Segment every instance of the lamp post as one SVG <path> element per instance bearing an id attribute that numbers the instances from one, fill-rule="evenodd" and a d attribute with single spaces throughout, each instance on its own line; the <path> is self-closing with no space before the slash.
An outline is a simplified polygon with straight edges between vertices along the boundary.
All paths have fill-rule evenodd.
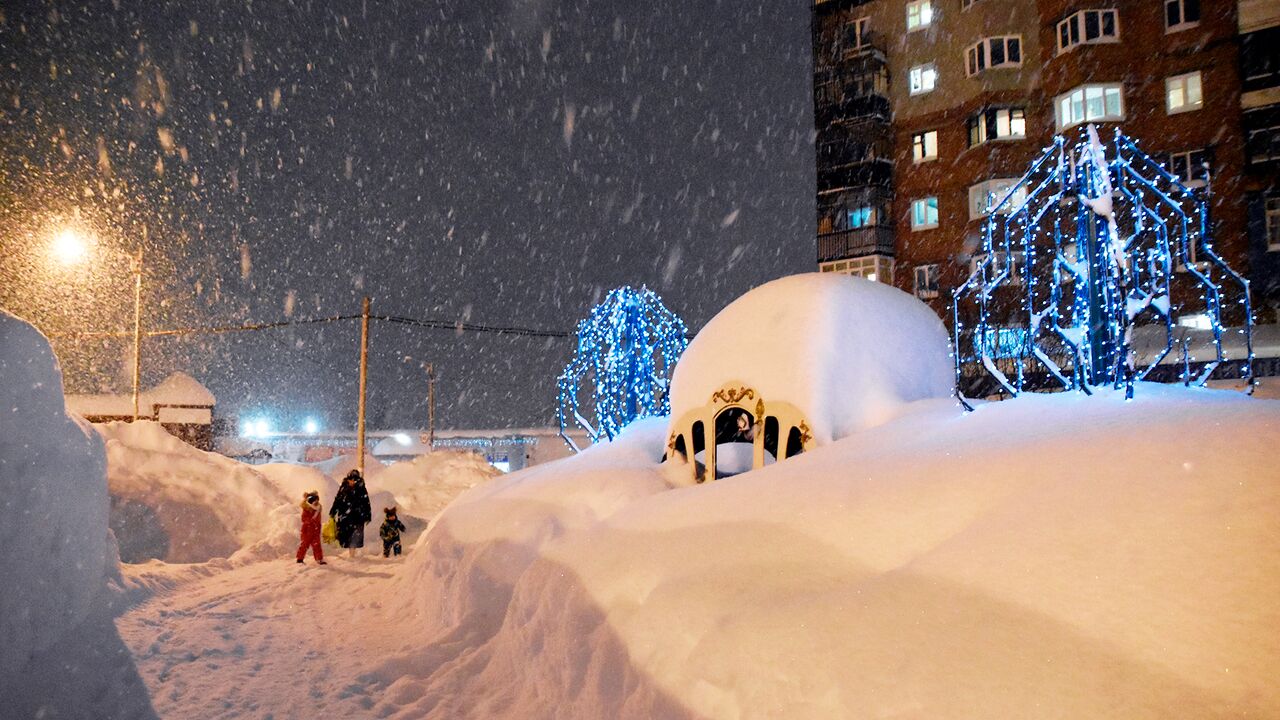
<path id="1" fill-rule="evenodd" d="M 140 381 L 142 326 L 142 289 L 144 258 L 143 250 L 140 246 L 132 256 L 116 250 L 105 249 L 106 252 L 130 258 L 131 273 L 134 277 L 134 350 L 132 374 L 132 393 L 133 419 L 135 423 L 140 417 Z M 65 229 L 55 234 L 51 248 L 52 253 L 63 265 L 76 265 L 86 260 L 89 254 L 91 242 L 86 236 L 74 229 Z"/>

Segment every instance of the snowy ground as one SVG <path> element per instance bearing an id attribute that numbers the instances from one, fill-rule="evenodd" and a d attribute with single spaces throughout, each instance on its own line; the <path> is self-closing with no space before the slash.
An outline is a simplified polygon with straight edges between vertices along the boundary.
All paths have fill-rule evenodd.
<path id="1" fill-rule="evenodd" d="M 292 559 L 257 563 L 194 578 L 161 592 L 117 618 L 116 626 L 149 690 L 155 711 L 163 718 L 238 718 L 371 717 L 380 700 L 374 686 L 360 678 L 381 658 L 409 650 L 416 638 L 413 626 L 386 614 L 396 561 L 369 558 L 331 559 L 327 566 L 296 566 Z M 138 569 L 137 574 L 164 577 L 164 568 Z"/>

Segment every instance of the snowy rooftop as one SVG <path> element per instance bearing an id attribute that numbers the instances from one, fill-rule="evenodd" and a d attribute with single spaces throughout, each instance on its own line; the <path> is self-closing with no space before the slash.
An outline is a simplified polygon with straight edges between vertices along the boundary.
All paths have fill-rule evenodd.
<path id="1" fill-rule="evenodd" d="M 154 416 L 156 406 L 185 406 L 212 407 L 217 403 L 214 395 L 200 383 L 186 373 L 176 372 L 159 384 L 140 393 L 139 404 L 144 415 Z M 133 416 L 133 404 L 131 394 L 116 395 L 110 394 L 70 394 L 65 397 L 68 411 L 85 417 L 104 416 Z"/>

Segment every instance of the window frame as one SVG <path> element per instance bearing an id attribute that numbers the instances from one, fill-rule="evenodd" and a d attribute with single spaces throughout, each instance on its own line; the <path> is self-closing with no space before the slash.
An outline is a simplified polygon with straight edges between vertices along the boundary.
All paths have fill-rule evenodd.
<path id="1" fill-rule="evenodd" d="M 940 224 L 939 202 L 937 196 L 925 196 L 925 197 L 913 199 L 910 208 L 910 216 L 911 228 L 913 232 L 922 231 L 938 228 Z M 925 207 L 925 222 L 917 223 L 917 207 Z M 933 211 L 933 216 L 932 223 L 928 221 L 928 211 L 931 207 Z M 929 201 L 932 201 L 932 206 L 929 205 Z"/>
<path id="2" fill-rule="evenodd" d="M 1268 252 L 1280 252 L 1280 196 L 1263 197 L 1264 231 L 1266 235 Z"/>
<path id="3" fill-rule="evenodd" d="M 908 75 L 909 81 L 908 86 L 909 92 L 909 96 L 913 97 L 927 94 L 934 91 L 937 87 L 938 73 L 935 62 L 929 62 L 911 67 Z M 932 82 L 926 88 L 923 83 L 926 72 L 932 74 Z M 916 75 L 918 71 L 920 75 L 920 89 L 916 89 Z"/>
<path id="4" fill-rule="evenodd" d="M 1089 122 L 1124 122 L 1126 115 L 1126 105 L 1123 82 L 1112 82 L 1108 83 L 1088 83 L 1077 86 L 1055 97 L 1053 102 L 1056 130 L 1061 131 Z M 1089 89 L 1102 89 L 1103 114 L 1090 116 L 1088 112 L 1088 93 Z M 1076 93 L 1080 94 L 1079 101 L 1082 114 L 1080 119 L 1074 119 L 1074 113 L 1071 119 L 1064 120 L 1062 110 L 1064 100 L 1071 102 L 1074 108 Z M 1119 112 L 1115 114 L 1107 113 L 1106 96 L 1108 90 L 1116 90 L 1119 108 Z"/>
<path id="5" fill-rule="evenodd" d="M 990 215 L 988 203 L 993 206 L 1005 197 L 1011 189 L 1019 183 L 1021 178 L 1005 177 L 1007 178 L 992 178 L 970 185 L 968 189 L 969 197 L 969 217 L 970 221 L 984 219 Z M 1025 200 L 1027 189 L 1023 186 L 1020 192 L 1022 199 Z M 983 206 L 979 209 L 976 200 L 980 198 L 985 200 Z M 1018 202 L 1018 193 L 1014 194 L 1014 203 Z"/>
<path id="6" fill-rule="evenodd" d="M 845 51 L 854 52 L 860 51 L 870 46 L 868 35 L 871 17 L 869 16 L 863 16 L 855 19 L 846 26 L 846 42 Z M 856 37 L 856 42 L 852 45 L 848 44 L 849 37 Z"/>
<path id="7" fill-rule="evenodd" d="M 936 161 L 939 157 L 938 134 L 938 130 L 928 130 L 912 134 L 912 155 L 914 164 L 921 164 L 927 162 Z M 929 136 L 932 136 L 932 154 L 927 154 L 929 149 Z"/>
<path id="8" fill-rule="evenodd" d="M 1015 284 L 1020 285 L 1026 284 L 1022 269 L 1025 264 L 1026 260 L 1024 251 L 1015 251 L 1011 252 L 1001 251 L 995 251 L 991 253 L 984 252 L 975 254 L 970 259 L 970 276 L 976 273 L 982 263 L 990 254 L 997 258 L 993 266 L 993 270 L 997 275 L 1001 270 L 1002 264 L 1008 263 L 1008 256 L 1013 255 L 1012 271 L 1010 281 Z"/>
<path id="9" fill-rule="evenodd" d="M 935 10 L 932 0 L 911 0 L 905 5 L 906 19 L 906 31 L 910 33 L 926 29 L 933 24 Z M 914 12 L 915 25 L 913 25 L 913 10 Z"/>
<path id="10" fill-rule="evenodd" d="M 1198 0 L 1165 0 L 1163 4 L 1163 19 L 1166 35 L 1194 28 L 1199 26 L 1202 8 Z M 1179 10 L 1179 22 L 1171 25 L 1169 21 L 1169 8 L 1176 5 Z M 1187 21 L 1186 8 L 1189 3 L 1193 3 L 1196 11 L 1196 20 Z"/>
<path id="11" fill-rule="evenodd" d="M 966 77 L 974 77 L 990 70 L 1010 69 L 1022 67 L 1023 61 L 1023 42 L 1020 34 L 985 37 L 965 49 L 964 62 Z M 999 63 L 992 63 L 993 54 L 993 49 L 998 41 L 1005 59 Z M 1011 43 L 1016 42 L 1018 61 L 1009 60 Z"/>
<path id="12" fill-rule="evenodd" d="M 1166 110 L 1167 115 L 1173 115 L 1201 110 L 1204 105 L 1203 79 L 1202 70 L 1197 70 L 1165 78 L 1165 88 Z M 1182 94 L 1184 101 L 1190 97 L 1191 78 L 1195 78 L 1196 94 L 1198 98 L 1197 103 L 1189 103 L 1185 102 L 1175 108 L 1172 103 L 1172 94 L 1176 86 Z"/>
<path id="13" fill-rule="evenodd" d="M 1121 38 L 1121 28 L 1119 12 L 1116 8 L 1092 8 L 1077 10 L 1056 24 L 1057 55 L 1062 55 L 1084 45 L 1107 44 L 1119 43 Z M 1088 15 L 1098 15 L 1099 36 L 1095 39 L 1086 38 Z M 1104 16 L 1110 16 L 1115 35 L 1108 36 L 1102 33 Z M 1065 45 L 1063 41 L 1064 29 L 1069 39 Z"/>
<path id="14" fill-rule="evenodd" d="M 972 148 L 991 142 L 1014 142 L 1026 139 L 1026 106 L 1007 105 L 1009 106 L 986 106 L 967 119 L 966 124 L 968 147 Z M 999 134 L 1000 118 L 1001 113 L 1007 113 L 1007 122 L 1010 132 L 1004 135 Z M 1019 123 L 1022 129 L 1021 134 L 1015 134 L 1012 129 Z M 975 141 L 975 128 L 979 137 Z"/>
<path id="15" fill-rule="evenodd" d="M 940 265 L 935 263 L 915 266 L 913 270 L 913 290 L 916 298 L 927 299 L 940 297 Z M 924 281 L 922 288 L 922 274 Z"/>
<path id="16" fill-rule="evenodd" d="M 1212 166 L 1211 157 L 1207 148 L 1198 148 L 1189 150 L 1168 153 L 1167 162 L 1169 172 L 1182 184 L 1189 189 L 1203 188 L 1207 185 L 1207 179 L 1195 177 L 1192 167 L 1197 167 L 1194 161 L 1199 154 L 1201 162 L 1198 167 L 1204 168 L 1204 175 L 1212 177 Z M 1183 161 L 1187 170 L 1187 175 L 1180 174 L 1176 169 L 1179 160 Z"/>

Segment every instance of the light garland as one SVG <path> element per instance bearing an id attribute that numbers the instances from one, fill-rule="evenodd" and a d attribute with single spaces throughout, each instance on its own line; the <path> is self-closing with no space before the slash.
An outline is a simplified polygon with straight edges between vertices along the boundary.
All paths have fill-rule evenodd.
<path id="1" fill-rule="evenodd" d="M 1213 250 L 1207 202 L 1117 130 L 1111 160 L 1091 124 L 1071 148 L 1060 134 L 1030 166 L 1026 174 L 990 210 L 981 230 L 985 257 L 953 295 L 954 358 L 958 395 L 966 408 L 972 409 L 961 387 L 965 377 L 989 376 L 998 390 L 1016 396 L 1033 384 L 1041 389 L 1090 391 L 1098 387 L 1122 388 L 1132 399 L 1135 383 L 1142 380 L 1174 350 L 1176 318 L 1198 300 L 1182 298 L 1178 286 L 1190 282 L 1212 330 L 1214 355 L 1193 376 L 1185 338 L 1181 338 L 1181 382 L 1200 387 L 1228 360 L 1223 345 L 1222 309 L 1227 296 L 1242 305 L 1245 354 L 1239 374 L 1253 390 L 1252 316 L 1248 281 L 1229 267 Z M 1132 343 L 1135 326 L 1164 326 L 1166 344 L 1149 363 L 1139 367 Z M 1018 293 L 1018 313 L 999 317 L 996 294 Z M 966 333 L 964 318 L 977 315 L 974 328 Z"/>
<path id="2" fill-rule="evenodd" d="M 626 286 L 611 291 L 577 326 L 577 348 L 574 356 L 558 379 L 558 418 L 561 437 L 577 452 L 579 447 L 568 435 L 569 423 L 575 423 L 584 429 L 592 441 L 611 440 L 633 421 L 644 417 L 669 415 L 670 411 L 669 393 L 670 377 L 677 360 L 688 345 L 686 326 L 680 318 L 668 309 L 654 292 L 642 286 L 639 290 Z"/>

